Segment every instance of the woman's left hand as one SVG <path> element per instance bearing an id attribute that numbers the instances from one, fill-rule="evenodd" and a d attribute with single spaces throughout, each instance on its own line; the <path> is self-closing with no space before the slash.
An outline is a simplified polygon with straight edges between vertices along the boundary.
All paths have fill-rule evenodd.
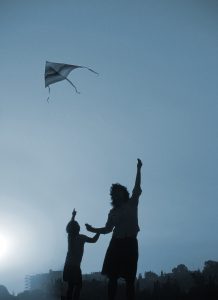
<path id="1" fill-rule="evenodd" d="M 86 223 L 85 225 L 87 230 L 88 231 L 93 232 L 93 227 L 90 225 Z"/>

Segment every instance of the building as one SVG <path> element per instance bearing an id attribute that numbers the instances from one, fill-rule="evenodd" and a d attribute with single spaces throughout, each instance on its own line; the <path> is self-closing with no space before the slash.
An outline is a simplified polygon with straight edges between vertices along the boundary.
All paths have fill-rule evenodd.
<path id="1" fill-rule="evenodd" d="M 33 275 L 27 275 L 25 278 L 25 289 L 28 290 L 35 290 L 37 289 L 46 291 L 44 290 L 46 290 L 58 280 L 62 279 L 62 271 L 57 271 L 49 270 L 49 273 L 45 273 Z"/>
<path id="2" fill-rule="evenodd" d="M 47 273 L 38 274 L 34 275 L 27 275 L 25 278 L 25 290 L 34 290 L 38 289 L 40 290 L 47 291 L 50 287 L 54 286 L 55 282 L 58 280 L 62 281 L 62 277 L 63 273 L 62 271 L 57 271 L 49 270 L 49 272 Z M 104 282 L 106 281 L 106 277 L 104 276 L 99 272 L 93 272 L 90 274 L 82 274 L 83 280 L 90 281 L 95 280 L 99 281 Z"/>

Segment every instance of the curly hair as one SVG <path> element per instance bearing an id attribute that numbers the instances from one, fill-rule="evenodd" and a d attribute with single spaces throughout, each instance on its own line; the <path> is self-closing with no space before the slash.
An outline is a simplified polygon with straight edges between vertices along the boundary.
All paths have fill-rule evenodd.
<path id="1" fill-rule="evenodd" d="M 118 183 L 115 183 L 114 185 L 113 183 L 110 189 L 111 203 L 112 206 L 114 207 L 118 207 L 120 202 L 118 197 L 116 195 L 120 192 L 122 192 L 124 196 L 124 200 L 126 203 L 129 199 L 129 193 L 126 187 Z"/>

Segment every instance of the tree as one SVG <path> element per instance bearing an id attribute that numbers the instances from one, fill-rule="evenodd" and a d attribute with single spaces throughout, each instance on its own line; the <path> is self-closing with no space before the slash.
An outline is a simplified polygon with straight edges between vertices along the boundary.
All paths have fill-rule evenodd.
<path id="1" fill-rule="evenodd" d="M 216 283 L 218 283 L 218 262 L 216 261 L 215 261 L 210 260 L 206 261 L 204 265 L 203 274 L 206 280 L 209 281 L 207 280 L 212 280 Z"/>
<path id="2" fill-rule="evenodd" d="M 172 273 L 174 274 L 178 274 L 185 273 L 189 272 L 188 268 L 183 264 L 179 264 L 178 266 L 172 269 Z"/>
<path id="3" fill-rule="evenodd" d="M 6 287 L 2 285 L 0 285 L 0 299 L 3 300 L 9 300 L 14 299 L 14 295 L 13 297 L 8 291 Z"/>
<path id="4" fill-rule="evenodd" d="M 173 277 L 177 282 L 179 286 L 182 291 L 188 292 L 192 286 L 194 282 L 193 278 L 187 267 L 183 264 L 179 264 L 178 266 L 172 269 Z"/>
<path id="5" fill-rule="evenodd" d="M 145 276 L 144 276 L 146 280 L 150 281 L 154 281 L 158 280 L 158 275 L 155 273 L 151 271 L 147 272 L 145 272 Z"/>

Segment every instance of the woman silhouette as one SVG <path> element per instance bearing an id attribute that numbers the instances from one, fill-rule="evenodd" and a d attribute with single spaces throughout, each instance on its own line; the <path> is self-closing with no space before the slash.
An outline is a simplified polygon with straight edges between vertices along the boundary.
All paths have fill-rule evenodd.
<path id="1" fill-rule="evenodd" d="M 105 227 L 99 228 L 95 228 L 88 224 L 86 224 L 87 230 L 94 233 L 106 234 L 111 232 L 113 229 L 113 235 L 106 253 L 101 274 L 107 275 L 109 279 L 108 286 L 108 299 L 113 300 L 115 299 L 117 287 L 117 280 L 121 277 L 125 279 L 126 283 L 126 296 L 128 300 L 133 300 L 135 295 L 135 287 L 134 285 L 136 276 L 138 256 L 138 248 L 137 235 L 139 230 L 138 221 L 138 201 L 142 191 L 141 188 L 141 171 L 142 163 L 140 159 L 138 159 L 135 185 L 133 189 L 132 195 L 130 198 L 127 188 L 117 183 L 112 185 L 110 191 L 111 199 L 112 199 L 111 203 L 113 207 L 109 212 L 107 221 Z"/>

